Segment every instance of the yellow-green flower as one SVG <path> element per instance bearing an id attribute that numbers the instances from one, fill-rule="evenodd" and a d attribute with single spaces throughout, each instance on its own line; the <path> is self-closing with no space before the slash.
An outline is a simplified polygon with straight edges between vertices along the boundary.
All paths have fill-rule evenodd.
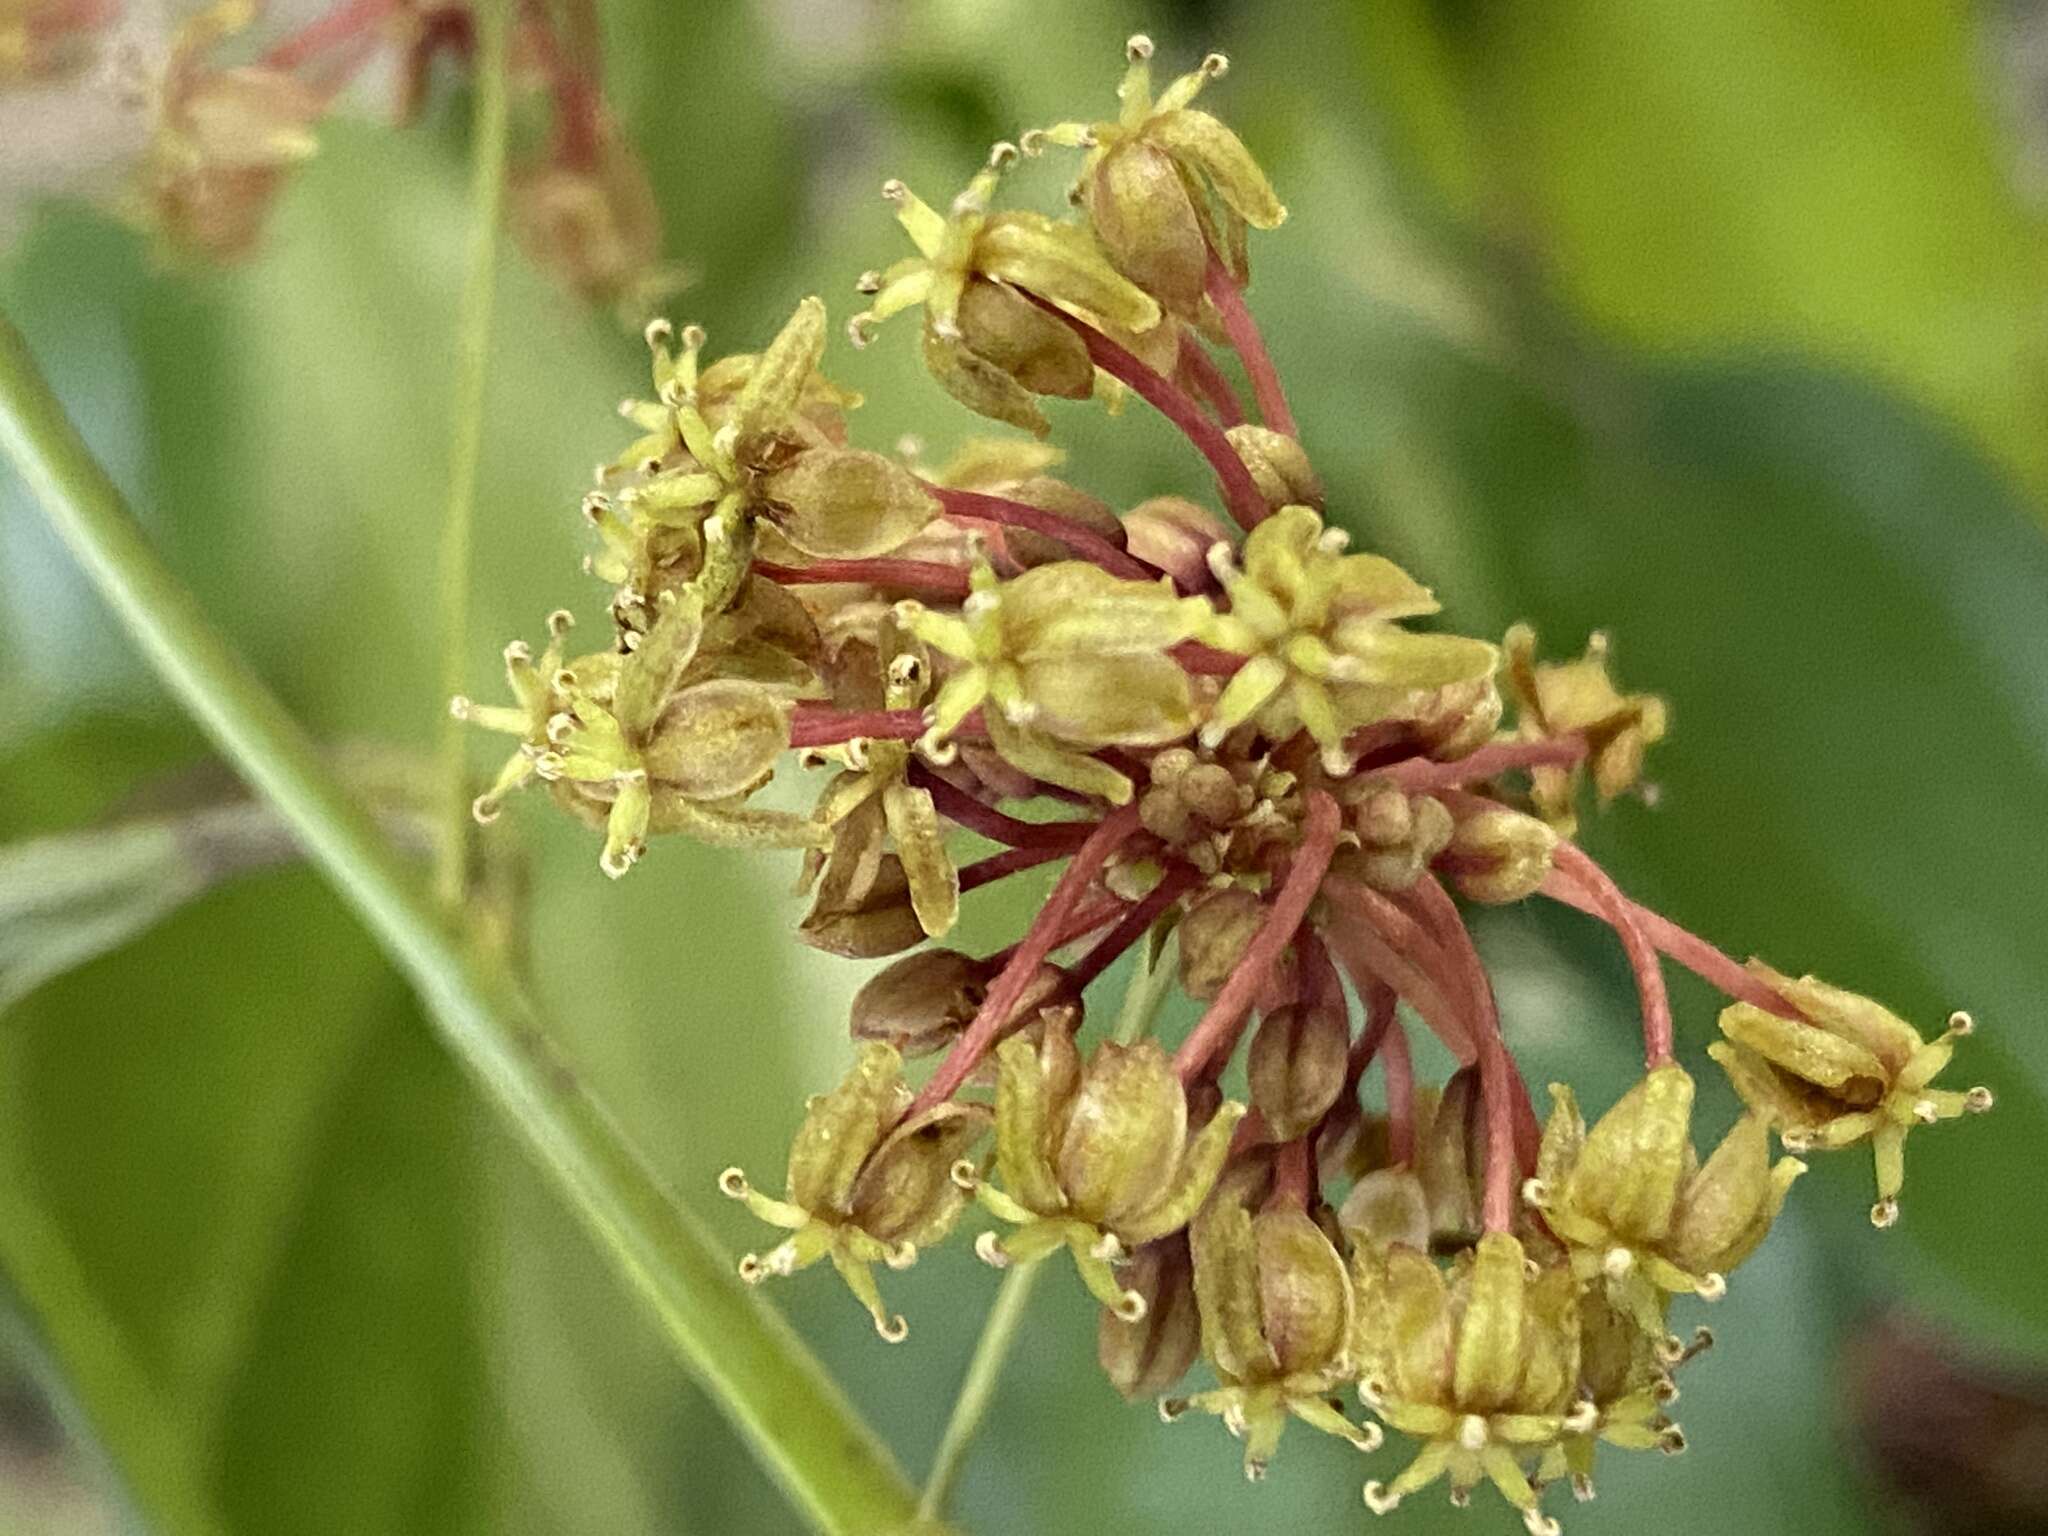
<path id="1" fill-rule="evenodd" d="M 1591 1417 L 1575 1400 L 1579 1369 L 1580 1335 L 1576 1281 L 1568 1268 L 1552 1264 L 1532 1270 L 1520 1242 L 1506 1233 L 1488 1233 L 1454 1263 L 1449 1279 L 1431 1258 L 1402 1244 L 1378 1250 L 1362 1245 L 1354 1254 L 1364 1398 L 1386 1424 L 1423 1442 L 1417 1456 L 1391 1483 L 1369 1482 L 1364 1501 L 1377 1515 L 1389 1512 L 1406 1497 L 1447 1476 L 1460 1503 L 1481 1481 L 1490 1481 L 1523 1518 L 1531 1532 L 1555 1534 L 1556 1523 L 1542 1516 L 1526 1467 Z"/>
<path id="2" fill-rule="evenodd" d="M 1244 1106 L 1226 1101 L 1199 1132 L 1190 1137 L 1187 1097 L 1170 1060 L 1156 1042 L 1102 1043 L 1084 1068 L 1068 1031 L 1048 1023 L 1037 1036 L 1014 1035 L 997 1049 L 996 1163 L 1001 1188 L 962 1169 L 962 1179 L 992 1213 L 1015 1228 L 1005 1237 L 987 1233 L 977 1249 L 990 1263 L 1031 1262 L 1062 1246 L 1068 1247 L 1090 1292 L 1129 1322 L 1144 1316 L 1144 1298 L 1117 1282 L 1113 1268 L 1135 1249 L 1186 1226 L 1214 1185 Z"/>
<path id="3" fill-rule="evenodd" d="M 973 590 L 956 617 L 911 601 L 897 605 L 897 616 L 909 633 L 955 663 L 931 704 L 927 745 L 940 746 L 972 710 L 982 707 L 992 743 L 1016 768 L 1050 782 L 1125 804 L 1134 792 L 1127 776 L 1085 755 L 1085 748 L 1165 744 L 1186 737 L 1195 726 L 1194 699 L 1188 677 L 1167 650 L 1199 632 L 1212 616 L 1206 599 L 1177 596 L 1170 583 L 1119 579 L 1084 561 L 1059 561 L 1002 582 L 984 562 L 972 572 Z"/>
<path id="4" fill-rule="evenodd" d="M 814 1100 L 791 1146 L 784 1201 L 754 1191 L 741 1170 L 731 1167 L 720 1176 L 720 1188 L 760 1218 L 792 1234 L 765 1255 L 748 1254 L 740 1263 L 740 1275 L 750 1283 L 794 1273 L 828 1257 L 887 1341 L 900 1341 L 908 1331 L 904 1319 L 885 1310 L 871 1267 L 877 1261 L 899 1270 L 916 1261 L 919 1250 L 947 1236 L 967 1201 L 952 1172 L 990 1124 L 987 1108 L 971 1104 L 944 1103 L 911 1119 L 902 1119 L 912 1097 L 902 1080 L 900 1055 L 886 1044 L 862 1044 L 853 1067 L 839 1086 Z"/>
<path id="5" fill-rule="evenodd" d="M 1050 144 L 1087 149 L 1074 190 L 1111 259 L 1119 269 L 1182 318 L 1195 319 L 1201 302 L 1210 249 L 1227 258 L 1243 281 L 1245 226 L 1273 230 L 1287 217 L 1264 172 L 1237 136 L 1217 118 L 1191 106 L 1205 85 L 1228 69 L 1224 55 L 1210 53 L 1198 69 L 1177 78 L 1155 97 L 1152 90 L 1152 42 L 1140 34 L 1127 43 L 1128 68 L 1119 89 L 1119 112 L 1115 121 L 1067 122 L 1023 136 L 1028 153 Z"/>
<path id="6" fill-rule="evenodd" d="M 1240 569 L 1221 546 L 1211 551 L 1212 564 L 1229 597 L 1229 611 L 1214 615 L 1201 635 L 1210 644 L 1249 658 L 1227 684 L 1201 734 L 1211 747 L 1249 721 L 1276 742 L 1305 729 L 1321 747 L 1333 772 L 1349 772 L 1345 738 L 1363 726 L 1402 715 L 1438 689 L 1488 677 L 1498 656 L 1491 644 L 1454 635 L 1418 634 L 1399 628 L 1399 620 L 1437 612 L 1436 599 L 1395 564 L 1377 555 L 1343 553 L 1346 537 L 1306 506 L 1284 507 L 1253 529 L 1246 539 Z"/>
<path id="7" fill-rule="evenodd" d="M 1190 1235 L 1204 1350 L 1221 1383 L 1218 1388 L 1161 1407 L 1168 1418 L 1190 1407 L 1218 1415 L 1243 1442 L 1246 1477 L 1262 1479 L 1290 1415 L 1365 1451 L 1376 1449 L 1383 1437 L 1377 1425 L 1355 1425 L 1327 1401 L 1330 1391 L 1354 1374 L 1355 1299 L 1347 1264 L 1321 1228 L 1300 1208 L 1286 1207 L 1252 1213 L 1242 1201 L 1219 1191 L 1192 1223 Z"/>
<path id="8" fill-rule="evenodd" d="M 884 840 L 892 842 L 923 934 L 941 938 L 957 919 L 960 895 L 958 873 L 946 850 L 943 827 L 929 791 L 908 782 L 913 749 L 907 741 L 856 739 L 827 752 L 846 765 L 821 794 L 813 819 L 834 831 L 830 852 L 816 856 L 810 874 L 821 873 L 819 904 L 832 909 L 862 901 L 882 870 Z M 899 646 L 893 624 L 883 621 L 883 650 L 890 653 L 872 696 L 839 700 L 846 707 L 896 710 L 915 707 L 924 697 L 929 670 L 923 657 Z"/>
<path id="9" fill-rule="evenodd" d="M 1000 172 L 1017 153 L 1012 145 L 998 145 L 989 162 L 942 216 L 896 180 L 883 188 L 918 253 L 861 280 L 872 303 L 849 324 L 854 343 L 864 346 L 875 323 L 920 305 L 924 311 L 923 354 L 928 370 L 951 395 L 978 413 L 1045 436 L 1051 428 L 1034 397 L 1088 398 L 1097 377 L 1085 345 L 1073 330 L 1023 297 L 1033 294 L 1124 341 L 1158 328 L 1162 315 L 1156 302 L 1106 261 L 1086 228 L 1027 211 L 990 209 Z"/>
<path id="10" fill-rule="evenodd" d="M 1604 633 L 1591 636 L 1583 656 L 1560 664 L 1535 661 L 1535 633 L 1529 626 L 1517 624 L 1505 636 L 1506 676 L 1518 704 L 1517 737 L 1524 740 L 1544 740 L 1575 734 L 1586 739 L 1587 757 L 1573 766 L 1537 765 L 1530 769 L 1532 801 L 1540 815 L 1562 835 L 1571 837 L 1578 827 L 1575 803 L 1580 783 L 1589 770 L 1602 805 L 1638 784 L 1646 750 L 1664 737 L 1668 728 L 1668 710 L 1663 698 L 1649 694 L 1623 694 L 1614 684 L 1608 668 L 1608 641 Z"/>
<path id="11" fill-rule="evenodd" d="M 607 828 L 600 866 L 615 879 L 639 861 L 650 833 L 678 829 L 715 842 L 804 847 L 823 842 L 825 832 L 805 819 L 745 807 L 743 801 L 768 778 L 789 740 L 787 700 L 762 682 L 716 675 L 694 682 L 688 676 L 705 632 L 703 609 L 693 592 L 666 594 L 657 620 L 626 655 L 597 654 L 559 665 L 567 614 L 550 619 L 555 638 L 537 665 L 522 645 L 505 653 L 515 706 L 482 707 L 460 698 L 450 704 L 458 717 L 520 737 L 519 747 L 473 810 L 480 820 L 492 819 L 504 795 L 536 777 L 555 786 L 568 806 Z"/>
<path id="12" fill-rule="evenodd" d="M 1636 1318 L 1614 1307 L 1597 1287 L 1580 1294 L 1581 1339 L 1579 1404 L 1563 1438 L 1544 1452 L 1535 1477 L 1538 1487 L 1569 1477 L 1575 1496 L 1583 1501 L 1595 1494 L 1592 1477 L 1598 1445 L 1604 1443 L 1624 1449 L 1682 1453 L 1688 1442 L 1666 1410 L 1679 1396 L 1672 1372 L 1712 1344 L 1712 1333 L 1701 1328 L 1690 1345 L 1658 1329 L 1645 1329 Z"/>
<path id="13" fill-rule="evenodd" d="M 1527 1197 L 1571 1251 L 1572 1265 L 1581 1280 L 1601 1287 L 1646 1332 L 1662 1335 L 1665 1293 L 1693 1293 L 1713 1300 L 1726 1293 L 1726 1275 L 1760 1244 L 1805 1164 L 1790 1158 L 1770 1164 L 1768 1126 L 1756 1115 L 1744 1115 L 1702 1166 L 1689 1137 L 1694 1084 L 1682 1067 L 1666 1063 L 1649 1072 L 1588 1130 L 1568 1086 L 1552 1084 L 1553 1106 Z"/>
<path id="14" fill-rule="evenodd" d="M 1718 1024 L 1727 1039 L 1709 1048 L 1747 1104 L 1776 1128 L 1788 1150 L 1832 1150 L 1870 1141 L 1875 1157 L 1878 1200 L 1871 1211 L 1874 1224 L 1884 1228 L 1895 1222 L 1904 1174 L 1904 1143 L 1911 1128 L 1992 1108 L 1991 1090 L 1980 1086 L 1963 1091 L 1935 1088 L 1932 1082 L 1950 1062 L 1957 1041 L 1974 1028 L 1969 1015 L 1957 1012 L 1941 1035 L 1930 1041 L 1882 1005 L 1809 976 L 1795 980 L 1753 960 L 1750 969 L 1803 1016 L 1794 1020 L 1746 1002 L 1735 1002 L 1722 1011 Z"/>

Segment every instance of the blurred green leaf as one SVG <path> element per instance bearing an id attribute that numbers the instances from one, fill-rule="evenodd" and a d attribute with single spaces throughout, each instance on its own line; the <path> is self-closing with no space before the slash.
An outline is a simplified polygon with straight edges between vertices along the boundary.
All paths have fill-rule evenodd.
<path id="1" fill-rule="evenodd" d="M 2048 227 L 2018 193 L 2019 153 L 1997 116 L 1999 74 L 2010 67 L 1991 10 L 1927 0 L 1873 6 L 1847 0 L 1798 7 L 1748 0 L 1704 6 L 1624 0 L 1571 0 L 1538 8 L 1441 1 L 1357 8 L 1358 39 L 1403 147 L 1459 209 L 1535 261 L 1543 280 L 1600 326 L 1647 347 L 1705 353 L 1787 349 L 1888 383 L 1919 404 L 1961 422 L 1992 456 L 2038 491 L 2048 490 L 2048 340 L 2037 322 Z"/>

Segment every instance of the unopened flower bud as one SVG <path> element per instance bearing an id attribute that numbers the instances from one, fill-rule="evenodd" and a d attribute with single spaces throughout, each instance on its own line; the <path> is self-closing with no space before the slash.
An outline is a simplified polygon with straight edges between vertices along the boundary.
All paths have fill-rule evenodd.
<path id="1" fill-rule="evenodd" d="M 1436 1244 L 1453 1249 L 1473 1242 L 1479 1233 L 1485 1146 L 1483 1095 L 1477 1069 L 1468 1067 L 1452 1074 L 1425 1126 L 1418 1127 L 1416 1170 L 1427 1200 L 1430 1232 Z"/>
<path id="2" fill-rule="evenodd" d="M 1193 998 L 1206 1001 L 1214 997 L 1243 956 L 1267 916 L 1265 906 L 1255 893 L 1238 886 L 1227 886 L 1202 896 L 1186 913 L 1179 930 L 1179 972 L 1182 989 Z"/>
<path id="3" fill-rule="evenodd" d="M 1187 747 L 1172 747 L 1156 754 L 1150 763 L 1149 786 L 1139 800 L 1141 824 L 1170 846 L 1181 847 L 1231 826 L 1248 807 L 1245 789 L 1227 768 L 1216 762 L 1203 760 Z"/>
<path id="4" fill-rule="evenodd" d="M 940 509 L 929 491 L 895 460 L 866 450 L 826 446 L 809 449 L 765 481 L 766 514 L 787 541 L 804 554 L 820 559 L 861 558 L 889 553 L 922 530 Z"/>
<path id="5" fill-rule="evenodd" d="M 1231 543 L 1225 527 L 1212 512 L 1196 503 L 1178 496 L 1158 496 L 1140 503 L 1125 514 L 1123 522 L 1128 547 L 1133 554 L 1171 575 L 1184 589 L 1195 590 L 1207 585 L 1212 579 L 1208 562 L 1210 549 Z"/>
<path id="6" fill-rule="evenodd" d="M 1381 1249 L 1396 1243 L 1424 1252 L 1431 1247 L 1432 1229 L 1429 1200 L 1418 1173 L 1407 1167 L 1378 1168 L 1358 1178 L 1339 1211 L 1339 1225 L 1352 1239 Z"/>
<path id="7" fill-rule="evenodd" d="M 1229 429 L 1226 434 L 1270 509 L 1291 505 L 1306 505 L 1320 512 L 1324 506 L 1324 487 L 1301 444 L 1294 438 L 1261 425 L 1245 424 Z"/>
<path id="8" fill-rule="evenodd" d="M 715 679 L 680 690 L 661 714 L 640 755 L 651 778 L 694 800 L 722 800 L 745 794 L 766 781 L 789 742 L 789 707 L 763 685 L 736 679 Z"/>
<path id="9" fill-rule="evenodd" d="M 1548 875 L 1559 835 L 1547 824 L 1527 814 L 1504 807 L 1490 807 L 1458 820 L 1443 858 L 1460 894 L 1472 900 L 1494 904 L 1513 903 L 1534 894 Z"/>
<path id="10" fill-rule="evenodd" d="M 798 937 L 811 946 L 846 958 L 873 959 L 898 954 L 922 942 L 926 935 L 911 898 L 910 886 L 901 860 L 893 854 L 884 854 L 873 882 L 857 898 L 828 903 L 824 889 L 798 929 Z"/>
<path id="11" fill-rule="evenodd" d="M 926 948 L 900 958 L 872 977 L 855 996 L 850 1011 L 850 1031 L 856 1040 L 880 1040 L 893 1046 L 908 1060 L 946 1049 L 973 1018 L 986 992 L 987 964 L 947 948 Z"/>
<path id="12" fill-rule="evenodd" d="M 1318 1123 L 1335 1102 L 1346 1081 L 1350 1040 L 1341 994 L 1311 1005 L 1293 1004 L 1266 1012 L 1251 1040 L 1247 1058 L 1251 1103 L 1260 1111 L 1274 1140 L 1294 1140 Z"/>
<path id="13" fill-rule="evenodd" d="M 1201 1336 L 1187 1236 L 1182 1232 L 1141 1246 L 1117 1272 L 1118 1282 L 1144 1300 L 1144 1314 L 1137 1322 L 1127 1322 L 1108 1306 L 1101 1309 L 1098 1326 L 1098 1360 L 1111 1383 L 1127 1401 L 1161 1397 L 1183 1378 L 1199 1353 Z"/>
<path id="14" fill-rule="evenodd" d="M 1451 843 L 1455 825 L 1449 809 L 1431 795 L 1410 796 L 1390 786 L 1368 791 L 1357 803 L 1352 824 L 1360 845 L 1355 856 L 1346 861 L 1365 882 L 1383 891 L 1406 891 Z"/>

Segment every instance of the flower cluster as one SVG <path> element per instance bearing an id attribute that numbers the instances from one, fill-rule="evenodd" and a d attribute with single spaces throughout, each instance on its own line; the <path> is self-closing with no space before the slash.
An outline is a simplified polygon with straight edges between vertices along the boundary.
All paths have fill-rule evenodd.
<path id="1" fill-rule="evenodd" d="M 465 0 L 335 0 L 333 8 L 248 58 L 247 38 L 260 13 L 260 0 L 211 0 L 176 27 L 160 60 L 114 59 L 150 119 L 148 142 L 128 188 L 130 211 L 174 252 L 230 261 L 251 253 L 291 172 L 318 151 L 317 129 L 344 90 L 382 58 L 395 74 L 398 113 L 417 116 L 433 66 L 445 56 L 465 66 L 475 53 L 477 18 Z M 510 229 L 535 262 L 587 300 L 614 305 L 638 319 L 678 285 L 677 269 L 661 262 L 658 210 L 644 168 L 612 117 L 600 84 L 597 10 L 589 0 L 515 8 L 511 73 L 519 102 L 545 109 L 546 129 L 512 169 L 506 209 Z M 0 87 L 80 74 L 101 57 L 128 8 L 123 0 L 9 0 L 0 7 Z"/>
<path id="2" fill-rule="evenodd" d="M 872 1264 L 908 1265 L 978 1205 L 996 1220 L 974 1246 L 991 1265 L 1036 1264 L 1063 1250 L 1102 1306 L 1100 1358 L 1119 1392 L 1220 1417 L 1260 1476 L 1290 1419 L 1375 1451 L 1389 1428 L 1417 1443 L 1404 1469 L 1364 1486 L 1375 1511 L 1446 1478 L 1456 1501 L 1486 1482 L 1540 1532 L 1547 1484 L 1589 1492 L 1598 1446 L 1679 1451 L 1673 1372 L 1705 1345 L 1672 1332 L 1674 1307 L 1715 1300 L 1765 1236 L 1804 1164 L 1790 1156 L 1869 1142 L 1877 1157 L 1880 1225 L 1894 1219 L 1907 1131 L 1990 1102 L 1934 1085 L 1967 1021 L 1934 1042 L 1868 999 L 1736 961 L 1629 899 L 1572 839 L 1587 779 L 1602 802 L 1634 791 L 1666 709 L 1614 682 L 1604 641 L 1550 663 L 1521 626 L 1498 644 L 1423 626 L 1439 607 L 1427 587 L 1326 520 L 1325 495 L 1247 305 L 1247 233 L 1285 214 L 1244 143 L 1194 102 L 1226 66 L 1218 55 L 1155 94 L 1147 41 L 1133 39 L 1117 118 L 1024 134 L 1025 151 L 1082 150 L 1071 217 L 1001 206 L 1007 144 L 941 213 L 895 182 L 885 189 L 915 253 L 866 278 L 854 339 L 915 308 L 929 372 L 961 404 L 1031 435 L 972 442 L 939 468 L 853 446 L 846 419 L 858 400 L 825 376 L 825 306 L 808 298 L 762 351 L 707 360 L 702 332 L 651 326 L 651 397 L 624 407 L 637 434 L 583 502 L 611 615 L 601 646 L 569 657 L 560 615 L 544 655 L 506 651 L 513 703 L 455 710 L 517 740 L 477 817 L 532 780 L 603 833 L 602 869 L 624 876 L 660 832 L 803 853 L 805 943 L 858 960 L 888 960 L 854 1003 L 855 1066 L 801 1121 L 781 1199 L 728 1170 L 722 1188 L 788 1236 L 741 1268 L 754 1281 L 830 1258 L 888 1339 L 905 1331 L 879 1297 Z M 1542 897 L 1581 908 L 1612 928 L 1630 962 L 1642 1012 L 1645 1076 L 1591 1124 L 1562 1084 L 1545 1122 L 1533 1108 L 1460 907 Z M 1058 475 L 1046 402 L 1131 393 L 1169 417 L 1214 472 L 1221 511 L 1165 496 L 1119 512 Z M 1691 1076 L 1677 1061 L 1660 951 L 1730 995 L 1715 1048 L 1747 1110 L 1700 1156 Z M 1059 877 L 1014 945 L 980 957 L 940 945 L 972 891 L 1054 865 Z M 1132 949 L 1154 995 L 1176 982 L 1204 1011 L 1171 1046 L 1132 1005 L 1108 1037 L 1083 1037 L 1091 984 Z M 1416 1084 L 1410 1029 L 1430 1030 L 1460 1062 L 1441 1090 Z M 809 816 L 753 800 L 792 769 L 817 776 Z M 1253 424 L 1219 352 L 1240 364 L 1260 421 Z M 1199 1356 L 1216 1385 L 1173 1395 Z M 1220 1086 L 1241 1053 L 1248 1103 Z M 1367 1111 L 1360 1085 L 1376 1067 L 1384 1109 Z M 914 1090 L 905 1063 L 937 1058 Z"/>

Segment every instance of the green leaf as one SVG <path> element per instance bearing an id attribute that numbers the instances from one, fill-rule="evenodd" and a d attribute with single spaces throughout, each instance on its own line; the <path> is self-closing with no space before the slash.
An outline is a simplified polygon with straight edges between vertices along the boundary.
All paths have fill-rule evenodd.
<path id="1" fill-rule="evenodd" d="M 1989 11 L 1925 0 L 1870 6 L 1844 0 L 1789 9 L 1773 0 L 1730 0 L 1707 6 L 1577 0 L 1536 8 L 1439 2 L 1358 9 L 1357 44 L 1385 89 L 1377 95 L 1410 157 L 1468 214 L 1513 245 L 1590 320 L 1644 346 L 1708 354 L 1737 349 L 1786 350 L 1888 383 L 1918 404 L 1963 421 L 1977 443 L 2038 491 L 2048 487 L 2048 343 L 2035 321 L 2048 224 L 2020 198 L 2021 150 L 2006 139 L 1996 84 L 2006 47 Z"/>

